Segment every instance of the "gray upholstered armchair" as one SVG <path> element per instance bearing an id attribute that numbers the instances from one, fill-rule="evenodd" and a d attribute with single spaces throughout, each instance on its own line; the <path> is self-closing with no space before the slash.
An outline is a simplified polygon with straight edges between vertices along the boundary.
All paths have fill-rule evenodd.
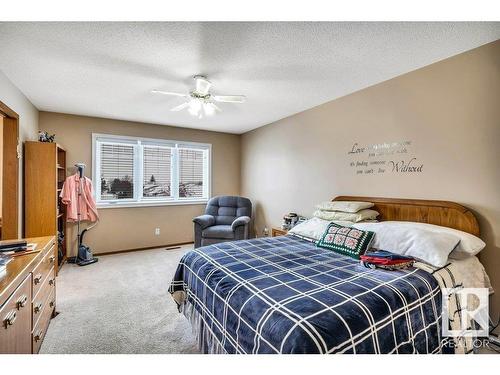
<path id="1" fill-rule="evenodd" d="M 250 200 L 244 197 L 232 196 L 217 196 L 209 200 L 204 214 L 193 219 L 195 236 L 195 248 L 211 244 L 228 241 L 240 240 L 248 238 L 249 226 L 252 210 L 252 205 Z"/>

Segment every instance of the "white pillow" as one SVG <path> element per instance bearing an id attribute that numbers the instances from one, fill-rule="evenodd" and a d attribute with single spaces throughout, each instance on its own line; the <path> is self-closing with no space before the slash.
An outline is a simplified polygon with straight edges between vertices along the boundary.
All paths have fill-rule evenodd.
<path id="1" fill-rule="evenodd" d="M 368 209 L 364 209 L 358 212 L 353 213 L 334 211 L 328 211 L 316 210 L 313 214 L 313 216 L 325 220 L 334 221 L 338 220 L 343 221 L 358 222 L 366 220 L 371 220 L 375 219 L 379 214 L 378 212 L 373 210 Z"/>
<path id="2" fill-rule="evenodd" d="M 369 202 L 353 201 L 326 201 L 328 202 L 323 202 L 317 205 L 316 208 L 323 211 L 339 211 L 344 212 L 355 213 L 361 210 L 373 207 L 374 203 Z"/>
<path id="3" fill-rule="evenodd" d="M 326 230 L 331 221 L 324 220 L 315 217 L 298 224 L 288 231 L 288 234 L 291 234 L 316 240 L 320 239 Z M 354 223 L 351 222 L 337 221 L 335 223 L 342 226 L 350 226 Z"/>
<path id="4" fill-rule="evenodd" d="M 460 241 L 460 238 L 452 234 L 440 232 L 435 232 L 409 225 L 401 225 L 397 222 L 382 222 L 378 223 L 357 223 L 352 226 L 362 230 L 375 232 L 374 240 L 372 244 L 372 248 L 389 251 L 397 254 L 409 256 L 437 267 L 444 267 L 447 263 L 449 254 L 453 251 Z"/>
<path id="5" fill-rule="evenodd" d="M 476 255 L 485 248 L 486 244 L 479 238 L 469 233 L 451 228 L 431 224 L 414 222 L 394 221 L 388 221 L 380 223 L 385 225 L 410 226 L 414 228 L 418 228 L 423 229 L 437 233 L 445 233 L 460 237 L 460 242 L 455 250 L 450 254 L 450 258 L 457 259 L 463 259 L 470 256 Z"/>

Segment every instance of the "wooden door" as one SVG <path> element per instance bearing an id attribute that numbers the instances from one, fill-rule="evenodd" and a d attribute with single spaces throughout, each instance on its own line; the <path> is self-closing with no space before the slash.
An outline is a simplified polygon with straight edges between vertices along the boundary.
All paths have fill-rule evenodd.
<path id="1" fill-rule="evenodd" d="M 18 188 L 19 170 L 18 147 L 18 121 L 16 118 L 6 117 L 3 120 L 3 159 L 2 182 L 2 239 L 14 239 L 18 238 Z"/>

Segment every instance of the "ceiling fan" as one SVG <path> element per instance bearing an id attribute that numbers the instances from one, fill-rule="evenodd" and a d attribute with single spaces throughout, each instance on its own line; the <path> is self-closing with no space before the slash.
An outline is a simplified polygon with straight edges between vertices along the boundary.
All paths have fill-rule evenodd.
<path id="1" fill-rule="evenodd" d="M 213 102 L 228 103 L 244 103 L 246 98 L 244 95 L 215 95 L 210 92 L 210 88 L 212 87 L 212 83 L 203 75 L 194 75 L 195 85 L 195 89 L 186 94 L 157 90 L 152 90 L 152 93 L 182 97 L 187 101 L 171 109 L 172 112 L 180 111 L 187 108 L 190 114 L 199 118 L 203 118 L 203 115 L 210 116 L 214 115 L 216 111 L 221 113 L 221 109 Z"/>

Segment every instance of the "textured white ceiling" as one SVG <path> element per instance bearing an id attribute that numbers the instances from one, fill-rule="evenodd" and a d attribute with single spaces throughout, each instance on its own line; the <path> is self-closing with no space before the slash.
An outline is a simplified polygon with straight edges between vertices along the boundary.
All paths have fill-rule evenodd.
<path id="1" fill-rule="evenodd" d="M 500 23 L 304 23 L 202 23 L 96 23 L 17 23 L 0 23 L 0 68 L 40 110 L 51 111 L 237 133 L 242 133 L 358 90 L 495 40 L 500 38 Z M 185 92 L 192 88 L 193 74 L 206 74 L 214 84 L 213 91 L 218 94 L 242 94 L 248 96 L 245 104 L 219 104 L 224 111 L 211 118 L 196 119 L 185 111 L 177 113 L 168 110 L 183 102 L 182 98 L 150 94 L 151 89 Z"/>

